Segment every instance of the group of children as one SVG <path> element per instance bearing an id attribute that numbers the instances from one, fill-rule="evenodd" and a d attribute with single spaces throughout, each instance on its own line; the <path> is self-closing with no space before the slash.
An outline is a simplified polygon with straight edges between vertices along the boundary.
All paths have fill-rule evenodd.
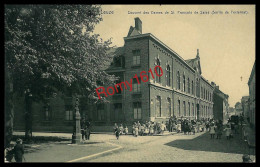
<path id="1" fill-rule="evenodd" d="M 134 122 L 132 128 L 132 132 L 133 136 L 137 137 L 138 136 L 150 135 L 159 134 L 164 134 L 162 133 L 166 130 L 166 126 L 163 122 L 161 123 L 157 122 L 147 121 L 146 122 L 141 124 L 138 120 L 137 122 Z M 128 133 L 128 128 L 125 124 L 125 128 L 121 123 L 119 127 L 115 122 L 114 128 L 114 132 L 116 136 L 117 139 L 119 139 L 119 136 L 124 134 L 125 135 L 129 134 Z"/>
<path id="2" fill-rule="evenodd" d="M 163 123 L 158 122 L 146 121 L 146 122 L 142 124 L 138 121 L 136 123 L 135 121 L 132 127 L 133 131 L 132 131 L 134 136 L 137 137 L 138 135 L 143 136 L 145 136 L 157 134 L 163 134 L 166 129 L 166 125 L 162 122 Z"/>

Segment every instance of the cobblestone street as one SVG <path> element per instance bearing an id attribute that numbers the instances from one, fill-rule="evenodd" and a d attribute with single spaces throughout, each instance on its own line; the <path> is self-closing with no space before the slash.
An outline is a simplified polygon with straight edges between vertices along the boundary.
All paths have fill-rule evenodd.
<path id="1" fill-rule="evenodd" d="M 210 139 L 209 133 L 200 133 L 195 135 L 188 135 L 178 134 L 167 136 L 155 136 L 149 137 L 145 136 L 136 138 L 129 136 L 121 136 L 120 140 L 113 139 L 109 141 L 122 146 L 123 148 L 112 153 L 95 158 L 87 160 L 82 160 L 81 162 L 85 161 L 90 162 L 242 162 L 242 155 L 249 152 L 245 144 L 238 140 L 239 135 L 234 137 L 238 137 L 228 141 L 224 137 L 220 140 L 214 139 Z M 148 137 L 151 140 L 147 140 Z M 131 142 L 135 140 L 135 142 Z"/>
<path id="2" fill-rule="evenodd" d="M 131 135 L 121 135 L 118 141 L 113 134 L 91 134 L 91 141 L 86 141 L 79 145 L 70 144 L 71 134 L 45 133 L 37 133 L 36 131 L 35 135 L 42 136 L 46 136 L 50 135 L 68 139 L 68 141 L 52 142 L 30 145 L 30 150 L 28 146 L 25 155 L 26 162 L 242 162 L 242 158 L 243 154 L 248 154 L 249 150 L 247 146 L 243 141 L 240 134 L 236 134 L 233 139 L 227 140 L 224 135 L 221 140 L 214 139 L 210 139 L 210 136 L 208 132 L 204 132 L 193 135 L 185 135 L 182 133 L 175 133 L 171 134 L 166 132 L 163 136 L 142 136 L 134 137 Z M 23 132 L 17 132 L 16 135 L 21 135 Z M 250 157 L 254 160 L 254 155 Z M 251 155 L 253 152 L 251 149 Z"/>

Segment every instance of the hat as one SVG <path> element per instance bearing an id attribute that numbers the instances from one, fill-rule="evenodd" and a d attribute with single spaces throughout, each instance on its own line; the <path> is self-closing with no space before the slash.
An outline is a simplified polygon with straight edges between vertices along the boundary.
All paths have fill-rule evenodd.
<path id="1" fill-rule="evenodd" d="M 16 141 L 16 143 L 21 143 L 22 141 L 22 139 L 18 138 Z"/>

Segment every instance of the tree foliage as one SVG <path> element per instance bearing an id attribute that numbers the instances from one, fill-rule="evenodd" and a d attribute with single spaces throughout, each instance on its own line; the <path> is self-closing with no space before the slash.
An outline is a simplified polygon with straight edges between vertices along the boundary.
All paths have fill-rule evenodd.
<path id="1" fill-rule="evenodd" d="M 101 11 L 101 7 L 96 5 L 5 5 L 5 49 L 6 67 L 12 78 L 14 91 L 22 94 L 25 90 L 29 89 L 33 95 L 34 100 L 43 99 L 43 91 L 46 84 L 52 88 L 62 91 L 67 88 L 71 89 L 73 93 L 78 93 L 92 97 L 96 97 L 94 88 L 98 87 L 96 80 L 105 83 L 114 83 L 115 77 L 106 73 L 102 70 L 107 61 L 112 57 L 107 52 L 110 48 L 111 42 L 110 40 L 102 42 L 98 34 L 93 33 L 96 24 L 102 21 Z M 84 34 L 82 31 L 83 27 L 86 31 Z"/>

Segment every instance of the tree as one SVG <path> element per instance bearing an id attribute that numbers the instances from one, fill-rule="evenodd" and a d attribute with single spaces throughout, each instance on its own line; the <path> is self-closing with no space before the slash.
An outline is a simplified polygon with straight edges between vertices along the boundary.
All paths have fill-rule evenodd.
<path id="1" fill-rule="evenodd" d="M 6 90 L 6 97 L 11 105 L 13 100 L 10 92 L 24 96 L 27 107 L 26 114 L 31 115 L 26 118 L 27 125 L 31 123 L 30 118 L 32 113 L 28 111 L 30 107 L 30 100 L 26 100 L 29 94 L 32 101 L 42 101 L 47 92 L 62 91 L 69 88 L 73 94 L 81 94 L 85 96 L 97 99 L 94 89 L 98 86 L 97 81 L 110 84 L 114 83 L 116 77 L 108 74 L 102 70 L 106 62 L 113 57 L 108 52 L 111 44 L 110 40 L 102 42 L 98 34 L 93 33 L 96 24 L 102 21 L 101 11 L 101 7 L 96 5 L 5 5 L 5 68 L 7 76 L 6 81 L 7 86 L 10 82 L 13 86 L 13 90 Z M 12 108 L 6 104 L 5 111 L 6 115 L 12 115 Z M 85 33 L 81 30 L 85 28 Z M 7 118 L 6 122 L 11 119 Z M 46 91 L 46 83 L 48 86 Z"/>

